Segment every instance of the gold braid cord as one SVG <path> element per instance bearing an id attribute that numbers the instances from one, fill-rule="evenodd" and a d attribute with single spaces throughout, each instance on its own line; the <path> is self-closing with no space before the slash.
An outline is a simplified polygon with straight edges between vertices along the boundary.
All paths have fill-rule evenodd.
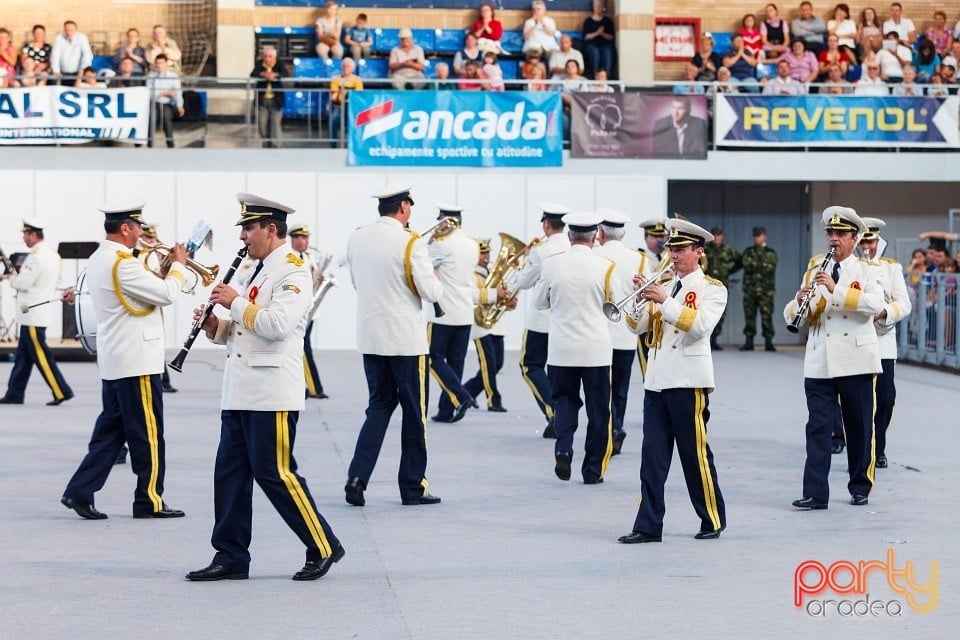
<path id="1" fill-rule="evenodd" d="M 112 271 L 112 276 L 113 290 L 121 305 L 127 312 L 136 317 L 141 317 L 146 316 L 154 311 L 156 305 L 149 305 L 145 310 L 135 309 L 127 300 L 124 296 L 121 290 L 118 274 L 119 267 L 122 261 L 129 258 L 133 258 L 132 254 L 122 252 L 118 252 L 118 256 L 114 264 Z"/>

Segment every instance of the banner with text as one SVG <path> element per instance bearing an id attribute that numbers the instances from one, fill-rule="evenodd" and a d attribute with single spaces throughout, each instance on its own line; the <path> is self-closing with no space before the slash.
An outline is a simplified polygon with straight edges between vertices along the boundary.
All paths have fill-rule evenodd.
<path id="1" fill-rule="evenodd" d="M 143 87 L 110 89 L 106 88 L 77 88 L 57 86 L 40 86 L 42 87 L 0 89 L 0 144 L 62 144 L 87 142 L 92 140 L 145 141 L 148 136 L 150 96 L 148 88 Z"/>
<path id="2" fill-rule="evenodd" d="M 636 93 L 579 93 L 571 93 L 571 157 L 612 158 L 703 159 L 707 158 L 707 119 L 708 113 L 706 97 L 701 95 L 644 94 Z"/>
<path id="3" fill-rule="evenodd" d="M 559 94 L 535 92 L 477 93 L 446 91 L 365 91 L 351 91 L 349 105 L 348 163 L 352 165 L 457 166 L 561 166 L 562 160 L 561 103 Z"/>
<path id="4" fill-rule="evenodd" d="M 960 98 L 839 96 L 813 95 L 795 97 L 785 96 L 758 96 L 718 94 L 716 99 L 715 146 L 840 146 L 959 147 L 958 114 Z"/>

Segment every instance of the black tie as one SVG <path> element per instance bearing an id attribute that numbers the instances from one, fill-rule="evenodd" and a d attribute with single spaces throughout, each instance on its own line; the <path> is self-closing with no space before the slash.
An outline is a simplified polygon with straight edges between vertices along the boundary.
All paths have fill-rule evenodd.
<path id="1" fill-rule="evenodd" d="M 834 265 L 832 272 L 832 278 L 835 284 L 839 281 L 840 273 L 840 265 L 837 261 Z"/>
<path id="2" fill-rule="evenodd" d="M 250 282 L 251 285 L 261 270 L 263 266 L 263 262 L 262 261 L 258 261 L 258 263 L 249 282 Z"/>
<path id="3" fill-rule="evenodd" d="M 672 292 L 671 297 L 676 297 L 682 286 L 682 282 L 681 280 L 677 280 L 675 284 Z"/>

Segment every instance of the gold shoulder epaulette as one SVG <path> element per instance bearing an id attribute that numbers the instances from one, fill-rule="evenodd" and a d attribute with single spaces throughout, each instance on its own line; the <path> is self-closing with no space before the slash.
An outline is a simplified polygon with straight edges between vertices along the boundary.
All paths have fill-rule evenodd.
<path id="1" fill-rule="evenodd" d="M 117 250 L 117 256 L 121 259 L 125 259 L 132 258 L 134 257 L 132 253 L 125 251 L 121 250 Z"/>
<path id="2" fill-rule="evenodd" d="M 561 251 L 545 256 L 544 255 L 544 260 L 561 255 L 565 252 Z"/>
<path id="3" fill-rule="evenodd" d="M 881 262 L 885 262 L 891 264 L 900 264 L 894 259 L 889 257 L 883 256 L 879 258 Z"/>
<path id="4" fill-rule="evenodd" d="M 304 260 L 295 254 L 293 253 L 288 253 L 287 258 L 287 262 L 295 266 L 300 267 L 304 265 Z"/>
<path id="5" fill-rule="evenodd" d="M 808 264 L 808 269 L 818 266 L 822 263 L 825 256 L 825 254 L 821 253 L 811 258 Z"/>
<path id="6" fill-rule="evenodd" d="M 705 275 L 705 281 L 709 284 L 716 286 L 724 286 L 722 282 L 719 280 L 710 276 Z"/>

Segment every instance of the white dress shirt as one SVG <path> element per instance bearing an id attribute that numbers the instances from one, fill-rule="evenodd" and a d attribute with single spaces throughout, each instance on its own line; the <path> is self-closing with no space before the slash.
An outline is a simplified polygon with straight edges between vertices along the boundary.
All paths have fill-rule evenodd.
<path id="1" fill-rule="evenodd" d="M 93 54 L 87 36 L 77 31 L 72 40 L 68 40 L 62 32 L 55 37 L 52 47 L 51 58 L 51 70 L 54 74 L 59 73 L 69 75 L 77 75 L 85 68 L 91 66 L 93 59 Z"/>

